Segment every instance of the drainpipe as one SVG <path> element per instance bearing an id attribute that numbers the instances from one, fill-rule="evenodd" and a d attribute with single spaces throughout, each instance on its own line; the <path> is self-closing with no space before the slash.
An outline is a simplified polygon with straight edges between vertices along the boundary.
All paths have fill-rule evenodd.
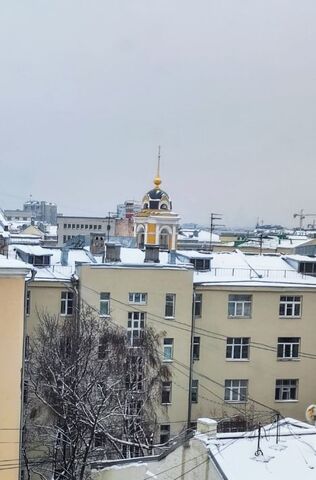
<path id="1" fill-rule="evenodd" d="M 21 471 L 23 458 L 22 453 L 23 428 L 24 420 L 24 392 L 25 370 L 25 354 L 26 326 L 26 309 L 28 284 L 33 281 L 37 272 L 35 269 L 31 269 L 31 278 L 25 280 L 24 291 L 24 304 L 23 327 L 23 334 L 22 338 L 23 342 L 22 369 L 21 367 L 21 380 L 20 389 L 21 393 L 20 400 L 20 419 L 19 442 L 19 458 L 18 477 L 20 480 L 21 476 Z"/>
<path id="2" fill-rule="evenodd" d="M 193 348 L 194 326 L 195 314 L 194 316 L 195 310 L 195 298 L 196 296 L 195 287 L 193 287 L 192 305 L 191 316 L 191 322 L 190 353 L 190 357 L 189 378 L 188 401 L 187 427 L 189 430 L 191 427 L 191 423 L 192 403 L 192 385 L 193 363 Z"/>

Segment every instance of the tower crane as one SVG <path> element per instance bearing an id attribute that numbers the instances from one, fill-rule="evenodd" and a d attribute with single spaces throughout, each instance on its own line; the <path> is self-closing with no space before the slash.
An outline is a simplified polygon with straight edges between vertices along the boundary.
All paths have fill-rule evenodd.
<path id="1" fill-rule="evenodd" d="M 295 213 L 293 214 L 293 218 L 299 218 L 299 226 L 301 230 L 303 227 L 303 220 L 307 217 L 316 217 L 316 214 L 308 213 L 304 213 L 304 210 L 302 209 L 298 212 L 300 213 Z M 314 221 L 313 223 L 315 223 Z"/>

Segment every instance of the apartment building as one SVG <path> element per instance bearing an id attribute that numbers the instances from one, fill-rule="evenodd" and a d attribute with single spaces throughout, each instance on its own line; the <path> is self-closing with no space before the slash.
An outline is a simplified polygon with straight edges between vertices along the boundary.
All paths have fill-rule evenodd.
<path id="1" fill-rule="evenodd" d="M 100 319 L 109 320 L 126 329 L 132 346 L 135 346 L 145 326 L 152 326 L 160 336 L 160 352 L 162 361 L 169 366 L 172 376 L 169 382 L 163 382 L 158 417 L 158 426 L 155 439 L 156 443 L 163 443 L 183 429 L 187 422 L 189 381 L 190 357 L 192 296 L 193 282 L 193 270 L 190 265 L 170 264 L 167 253 L 161 253 L 159 263 L 147 262 L 146 253 L 136 249 L 127 249 L 123 248 L 116 260 L 109 263 L 93 263 L 79 265 L 76 270 L 79 279 L 79 295 L 84 303 L 91 306 L 99 315 Z"/>
<path id="2" fill-rule="evenodd" d="M 1 383 L 0 400 L 0 456 L 2 465 L 0 469 L 0 480 L 20 480 L 19 476 L 21 431 L 21 413 L 23 393 L 23 384 L 21 372 L 23 372 L 23 345 L 24 323 L 24 304 L 25 278 L 30 269 L 23 263 L 0 256 L 0 290 L 1 318 L 0 379 Z"/>
<path id="3" fill-rule="evenodd" d="M 255 412 L 265 414 L 267 420 L 274 412 L 304 420 L 306 407 L 315 401 L 316 392 L 314 374 L 316 335 L 314 324 L 316 297 L 316 283 L 313 277 L 300 273 L 305 262 L 303 257 L 297 262 L 296 269 L 291 266 L 288 257 L 247 255 L 238 252 L 229 254 L 213 254 L 209 271 L 197 271 L 194 276 L 195 310 L 193 345 L 193 392 L 192 419 L 212 413 L 217 418 L 235 415 L 251 416 Z"/>

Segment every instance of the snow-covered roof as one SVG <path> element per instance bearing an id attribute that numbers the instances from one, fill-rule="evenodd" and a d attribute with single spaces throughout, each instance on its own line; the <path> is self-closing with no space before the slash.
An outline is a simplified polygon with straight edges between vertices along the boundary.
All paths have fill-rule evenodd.
<path id="1" fill-rule="evenodd" d="M 14 250 L 16 251 L 25 253 L 30 255 L 39 256 L 51 256 L 53 255 L 53 251 L 49 249 L 41 247 L 42 246 L 36 245 L 21 245 L 17 244 L 19 245 L 14 245 Z"/>
<path id="2" fill-rule="evenodd" d="M 210 454 L 211 460 L 218 465 L 228 480 L 254 480 L 264 480 L 268 478 L 272 480 L 280 480 L 315 479 L 316 459 L 316 428 L 308 424 L 289 418 L 279 421 L 279 431 L 280 435 L 279 442 L 276 443 L 277 428 L 275 423 L 264 427 L 261 432 L 260 449 L 262 453 L 256 454 L 258 447 L 258 430 L 251 432 L 243 433 L 217 434 L 216 438 L 197 434 L 196 438 L 204 442 Z"/>
<path id="3" fill-rule="evenodd" d="M 1 275 L 6 272 L 10 272 L 15 273 L 24 274 L 26 275 L 30 269 L 30 267 L 25 263 L 21 261 L 14 259 L 8 258 L 2 255 L 0 255 L 0 275 Z"/>
<path id="4" fill-rule="evenodd" d="M 212 255 L 210 253 L 204 252 L 200 252 L 193 250 L 177 250 L 177 256 L 182 256 L 186 258 L 194 259 L 199 258 L 204 258 L 208 259 L 212 258 Z"/>
<path id="5" fill-rule="evenodd" d="M 222 253 L 213 252 L 210 271 L 200 271 L 194 273 L 194 284 L 230 285 L 249 286 L 281 286 L 283 285 L 296 287 L 297 286 L 316 287 L 316 278 L 298 273 L 295 268 L 285 261 L 287 257 L 272 255 L 257 255 L 245 254 L 237 250 L 236 252 Z"/>
<path id="6" fill-rule="evenodd" d="M 302 262 L 311 263 L 315 263 L 316 261 L 316 257 L 312 257 L 303 255 L 295 254 L 291 254 L 293 255 L 288 255 L 284 256 L 285 259 L 292 260 L 296 262 Z"/>

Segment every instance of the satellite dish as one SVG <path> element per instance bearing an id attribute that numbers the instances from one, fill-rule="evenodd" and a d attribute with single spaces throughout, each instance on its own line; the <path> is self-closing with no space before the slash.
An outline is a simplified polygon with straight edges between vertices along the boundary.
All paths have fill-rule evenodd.
<path id="1" fill-rule="evenodd" d="M 305 416 L 308 422 L 315 425 L 316 421 L 316 405 L 314 404 L 312 404 L 308 407 L 307 408 L 305 414 Z"/>

